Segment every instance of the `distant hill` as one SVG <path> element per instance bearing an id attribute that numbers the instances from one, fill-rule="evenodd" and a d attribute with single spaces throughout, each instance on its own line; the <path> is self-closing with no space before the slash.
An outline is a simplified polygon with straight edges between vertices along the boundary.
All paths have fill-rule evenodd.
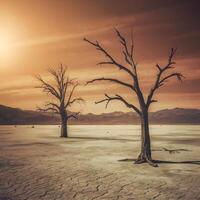
<path id="1" fill-rule="evenodd" d="M 2 105 L 0 105 L 0 125 L 23 124 L 59 124 L 59 116 L 51 113 L 47 113 L 28 110 L 24 110 L 17 108 L 13 108 Z M 150 123 L 153 124 L 200 124 L 200 109 L 193 109 L 177 108 L 172 109 L 166 109 L 155 112 L 151 112 L 149 116 L 150 116 Z M 120 112 L 114 112 L 110 113 L 106 113 L 97 115 L 91 113 L 83 115 L 80 115 L 78 120 L 70 120 L 69 123 L 72 124 L 89 124 L 93 125 L 98 124 L 138 124 L 140 123 L 139 119 L 135 113 L 131 112 L 126 113 Z"/>
<path id="2" fill-rule="evenodd" d="M 15 124 L 52 124 L 58 122 L 59 118 L 58 116 L 53 115 L 50 113 L 43 113 L 35 111 L 26 110 L 22 110 L 18 108 L 13 108 L 2 105 L 0 105 L 0 123 L 1 125 L 6 124 L 4 125 Z"/>
<path id="3" fill-rule="evenodd" d="M 200 124 L 200 109 L 189 109 L 179 108 L 175 108 L 173 109 L 166 109 L 155 112 L 151 112 L 149 115 L 151 125 L 152 124 Z M 77 123 L 86 124 L 90 121 L 90 124 L 138 124 L 141 122 L 136 114 L 137 113 L 131 112 L 126 113 L 120 112 L 111 112 L 113 113 L 108 113 L 99 115 L 89 114 L 80 116 L 78 121 L 73 123 Z"/>

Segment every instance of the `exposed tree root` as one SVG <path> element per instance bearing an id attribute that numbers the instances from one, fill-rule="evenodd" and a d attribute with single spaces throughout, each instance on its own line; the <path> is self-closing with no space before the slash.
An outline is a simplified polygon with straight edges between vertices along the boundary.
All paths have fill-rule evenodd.
<path id="1" fill-rule="evenodd" d="M 158 167 L 158 165 L 151 160 L 153 159 L 149 159 L 149 158 L 145 156 L 145 157 L 141 155 L 139 155 L 138 158 L 134 163 L 135 164 L 139 164 L 146 163 L 147 162 L 150 166 L 154 167 Z"/>
<path id="2" fill-rule="evenodd" d="M 138 159 L 133 163 L 137 164 L 141 164 L 146 162 L 146 160 L 142 159 Z"/>
<path id="3" fill-rule="evenodd" d="M 153 162 L 152 160 L 146 159 L 147 163 L 153 167 L 158 167 L 158 164 Z"/>

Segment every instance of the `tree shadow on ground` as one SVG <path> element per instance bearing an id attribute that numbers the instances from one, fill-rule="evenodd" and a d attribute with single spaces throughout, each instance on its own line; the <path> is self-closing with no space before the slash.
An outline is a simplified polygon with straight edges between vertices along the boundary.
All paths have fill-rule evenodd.
<path id="1" fill-rule="evenodd" d="M 161 149 L 152 149 L 152 151 L 165 151 L 169 153 L 170 154 L 181 153 L 183 151 L 191 151 L 191 150 L 183 148 L 177 149 L 169 149 L 164 147 Z"/>
<path id="2" fill-rule="evenodd" d="M 76 137 L 72 136 L 74 137 L 70 137 L 66 139 L 73 139 L 88 140 L 103 140 L 104 142 L 104 140 L 119 141 L 130 141 L 128 142 L 140 141 L 138 140 L 130 139 L 120 138 L 116 138 L 102 137 Z"/>
<path id="3" fill-rule="evenodd" d="M 0 135 L 5 135 L 14 134 L 11 132 L 2 132 L 4 133 L 0 133 Z"/>
<path id="4" fill-rule="evenodd" d="M 184 161 L 177 161 L 161 160 L 153 160 L 154 163 L 159 164 L 191 164 L 200 165 L 200 160 Z M 170 154 L 179 153 L 183 151 L 192 151 L 188 149 L 171 149 L 163 148 L 161 149 L 152 149 L 152 151 L 166 151 Z M 134 162 L 137 160 L 135 159 L 131 159 L 128 158 L 119 160 L 117 161 L 121 162 Z"/>
<path id="5" fill-rule="evenodd" d="M 127 142 L 137 142 L 141 140 L 137 139 L 131 139 L 119 138 L 103 137 L 92 137 L 88 136 L 90 137 L 80 136 L 69 136 L 66 138 L 61 137 L 57 136 L 44 136 L 46 137 L 42 137 L 40 138 L 51 139 L 56 139 L 60 142 L 62 139 L 62 142 L 77 142 L 79 141 L 78 140 L 83 140 L 88 141 L 86 140 L 97 141 L 120 141 L 124 142 L 122 141 Z M 78 141 L 74 141 L 72 140 L 76 140 Z"/>
<path id="6" fill-rule="evenodd" d="M 16 147 L 31 146 L 36 146 L 34 145 L 38 146 L 37 145 L 52 146 L 54 144 L 49 143 L 37 142 L 33 142 L 31 143 L 18 143 L 14 144 L 6 145 L 6 147 Z"/>
<path id="7" fill-rule="evenodd" d="M 189 164 L 200 165 L 200 160 L 185 161 L 176 161 L 162 160 L 153 160 L 154 163 L 159 164 Z M 131 159 L 128 158 L 119 160 L 117 161 L 121 162 L 134 162 L 137 160 L 135 159 Z"/>

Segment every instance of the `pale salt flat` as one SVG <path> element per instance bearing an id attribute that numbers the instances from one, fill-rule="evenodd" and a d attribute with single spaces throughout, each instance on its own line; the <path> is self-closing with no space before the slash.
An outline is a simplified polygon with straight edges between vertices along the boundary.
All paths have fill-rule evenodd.
<path id="1" fill-rule="evenodd" d="M 83 125 L 69 126 L 69 139 L 64 139 L 59 137 L 59 126 L 34 126 L 26 126 L 0 126 L 0 200 L 37 200 L 41 199 L 52 200 L 67 200 L 76 199 L 82 200 L 131 199 L 142 200 L 150 199 L 177 200 L 175 199 L 193 200 L 200 199 L 200 126 L 196 125 L 155 125 L 151 126 L 152 147 L 153 158 L 159 162 L 159 168 L 154 168 L 146 164 L 138 165 L 134 165 L 133 161 L 139 153 L 140 147 L 140 125 L 121 125 L 95 126 Z M 172 150 L 179 150 L 172 153 L 164 150 L 163 147 Z"/>

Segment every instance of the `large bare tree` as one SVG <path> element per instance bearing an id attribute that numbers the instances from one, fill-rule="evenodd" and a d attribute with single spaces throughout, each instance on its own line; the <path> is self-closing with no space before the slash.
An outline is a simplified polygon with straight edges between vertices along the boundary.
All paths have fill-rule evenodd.
<path id="1" fill-rule="evenodd" d="M 67 76 L 66 71 L 66 67 L 65 67 L 61 64 L 59 68 L 54 70 L 55 69 L 49 69 L 48 71 L 50 74 L 54 79 L 54 83 L 48 82 L 43 79 L 40 75 L 35 77 L 40 81 L 41 85 L 37 87 L 42 89 L 44 93 L 50 94 L 54 99 L 56 101 L 50 101 L 45 104 L 44 108 L 38 108 L 38 110 L 45 112 L 52 112 L 60 115 L 61 121 L 61 137 L 68 137 L 67 125 L 68 119 L 73 118 L 77 119 L 77 117 L 79 114 L 79 112 L 75 112 L 70 114 L 68 112 L 69 107 L 71 107 L 74 103 L 83 101 L 83 99 L 79 97 L 80 98 L 74 98 L 74 92 L 78 85 L 79 85 L 77 81 L 75 79 L 71 79 Z"/>
<path id="2" fill-rule="evenodd" d="M 151 143 L 149 129 L 149 118 L 148 114 L 149 106 L 153 103 L 158 101 L 154 99 L 154 95 L 158 89 L 166 83 L 169 79 L 173 77 L 178 78 L 178 80 L 182 80 L 183 76 L 181 73 L 173 72 L 170 73 L 170 71 L 174 66 L 175 62 L 173 60 L 176 50 L 172 48 L 169 55 L 166 66 L 155 65 L 158 71 L 155 82 L 150 91 L 146 99 L 140 87 L 139 79 L 137 71 L 138 66 L 134 58 L 134 52 L 133 37 L 131 33 L 131 44 L 129 45 L 125 37 L 116 29 L 117 36 L 119 39 L 122 46 L 122 51 L 126 65 L 122 64 L 115 59 L 98 41 L 93 42 L 85 38 L 83 39 L 93 46 L 99 51 L 105 55 L 108 60 L 98 63 L 100 65 L 112 65 L 124 72 L 130 77 L 131 81 L 130 83 L 119 80 L 115 78 L 109 78 L 105 77 L 97 78 L 87 82 L 88 84 L 99 81 L 108 81 L 122 86 L 131 90 L 129 91 L 133 93 L 137 96 L 138 104 L 139 106 L 134 105 L 134 102 L 129 102 L 122 96 L 118 94 L 111 96 L 105 93 L 105 98 L 99 101 L 95 102 L 96 104 L 106 102 L 106 108 L 111 101 L 120 101 L 124 104 L 129 108 L 136 112 L 140 118 L 141 122 L 141 151 L 138 157 L 134 163 L 138 164 L 146 162 L 155 167 L 158 165 L 153 161 L 151 153 Z"/>

